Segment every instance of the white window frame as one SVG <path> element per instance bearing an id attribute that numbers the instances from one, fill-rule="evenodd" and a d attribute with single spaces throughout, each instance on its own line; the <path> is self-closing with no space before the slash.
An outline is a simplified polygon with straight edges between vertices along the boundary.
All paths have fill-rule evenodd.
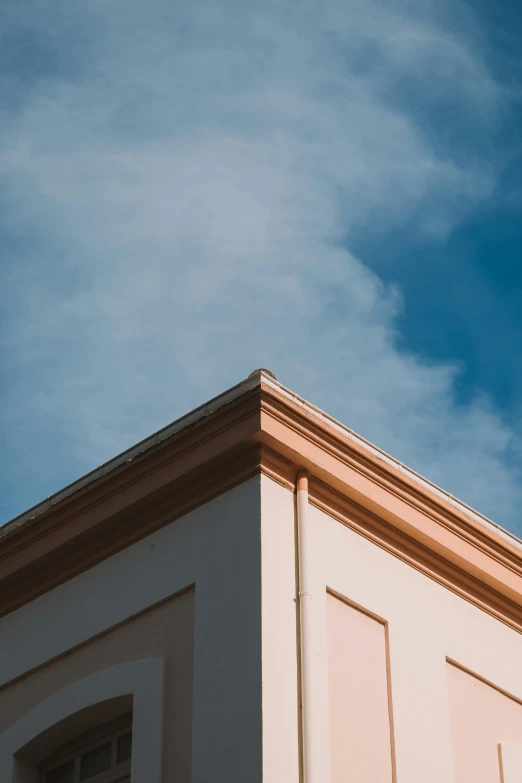
<path id="1" fill-rule="evenodd" d="M 117 730 L 108 731 L 106 735 L 98 736 L 95 741 L 80 737 L 76 743 L 68 743 L 67 752 L 62 755 L 54 753 L 51 761 L 45 762 L 39 766 L 38 783 L 46 783 L 47 773 L 68 762 L 74 761 L 74 783 L 83 783 L 80 776 L 82 755 L 111 742 L 111 768 L 90 777 L 85 781 L 95 783 L 115 783 L 123 779 L 129 778 L 131 771 L 131 759 L 117 764 L 118 739 L 132 732 L 132 722 L 128 722 Z M 92 731 L 87 733 L 92 735 Z"/>
<path id="2" fill-rule="evenodd" d="M 109 699 L 129 695 L 133 696 L 133 746 L 131 764 L 132 783 L 161 783 L 163 725 L 164 659 L 155 658 L 128 662 L 98 671 L 72 684 L 52 695 L 13 724 L 0 735 L 0 781 L 7 783 L 38 783 L 38 765 L 42 759 L 28 761 L 24 759 L 23 748 L 36 737 L 54 725 L 81 710 Z M 93 777 L 93 783 L 99 782 Z"/>

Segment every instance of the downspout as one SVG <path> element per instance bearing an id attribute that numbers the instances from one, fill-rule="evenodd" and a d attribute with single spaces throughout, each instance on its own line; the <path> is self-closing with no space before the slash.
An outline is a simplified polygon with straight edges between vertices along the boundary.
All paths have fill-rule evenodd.
<path id="1" fill-rule="evenodd" d="M 323 783 L 314 776 L 314 758 L 312 728 L 312 717 L 313 709 L 309 699 L 313 691 L 313 670 L 311 653 L 313 648 L 311 636 L 312 628 L 312 601 L 311 586 L 309 582 L 310 536 L 308 516 L 308 473 L 302 469 L 297 475 L 297 497 L 296 506 L 297 528 L 298 558 L 298 598 L 300 637 L 301 703 L 302 740 L 302 783 Z"/>

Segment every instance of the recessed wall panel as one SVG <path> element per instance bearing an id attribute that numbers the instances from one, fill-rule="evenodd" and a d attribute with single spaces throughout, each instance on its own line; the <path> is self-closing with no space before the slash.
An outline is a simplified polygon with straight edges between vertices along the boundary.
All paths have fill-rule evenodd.
<path id="1" fill-rule="evenodd" d="M 515 756 L 512 750 L 511 744 L 522 743 L 522 705 L 519 701 L 470 673 L 448 662 L 447 670 L 450 705 L 452 742 L 454 766 L 454 783 L 514 783 L 515 779 L 522 782 L 522 755 L 520 755 L 520 769 L 516 770 Z M 501 771 L 502 745 L 505 747 L 505 775 Z"/>
<path id="2" fill-rule="evenodd" d="M 386 629 L 384 624 L 335 597 L 327 595 L 331 756 L 332 783 L 393 783 L 390 716 L 387 671 Z"/>

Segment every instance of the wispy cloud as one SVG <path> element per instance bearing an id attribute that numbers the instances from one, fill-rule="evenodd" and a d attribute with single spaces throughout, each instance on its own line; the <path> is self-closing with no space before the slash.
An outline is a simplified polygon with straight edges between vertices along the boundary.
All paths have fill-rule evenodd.
<path id="1" fill-rule="evenodd" d="M 489 402 L 479 397 L 465 407 L 456 404 L 453 387 L 458 369 L 404 353 L 397 348 L 397 316 L 402 306 L 400 292 L 386 286 L 353 253 L 352 235 L 410 223 L 437 240 L 495 189 L 495 162 L 436 140 L 422 125 L 427 112 L 443 123 L 459 122 L 472 139 L 501 121 L 505 98 L 479 53 L 477 28 L 458 24 L 442 3 L 331 1 L 320 3 L 194 3 L 178 9 L 160 0 L 145 5 L 128 2 L 83 3 L 85 40 L 74 67 L 58 69 L 31 83 L 4 123 L 0 144 L 0 171 L 6 195 L 3 206 L 5 282 L 13 309 L 10 328 L 3 331 L 11 368 L 3 405 L 10 415 L 4 433 L 5 475 L 12 492 L 12 513 L 39 499 L 26 490 L 28 472 L 35 487 L 52 490 L 234 382 L 259 365 L 272 367 L 279 379 L 484 512 L 516 530 L 521 493 L 510 455 L 519 443 Z M 37 12 L 17 23 L 45 41 L 51 33 Z M 62 18 L 59 38 L 73 51 L 80 29 L 67 42 L 67 15 L 76 12 L 74 2 Z"/>

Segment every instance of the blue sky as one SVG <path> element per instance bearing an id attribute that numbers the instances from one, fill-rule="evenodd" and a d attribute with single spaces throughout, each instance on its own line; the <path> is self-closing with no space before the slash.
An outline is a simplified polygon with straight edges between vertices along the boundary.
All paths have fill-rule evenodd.
<path id="1" fill-rule="evenodd" d="M 522 56 L 519 52 L 522 12 L 510 3 L 385 0 L 326 0 L 301 4 L 227 0 L 179 5 L 157 0 L 144 5 L 128 0 L 46 3 L 5 2 L 0 45 L 0 348 L 1 372 L 0 521 L 5 521 L 263 365 L 272 369 L 280 380 L 386 450 L 514 532 L 522 536 L 521 401 L 522 195 Z"/>

